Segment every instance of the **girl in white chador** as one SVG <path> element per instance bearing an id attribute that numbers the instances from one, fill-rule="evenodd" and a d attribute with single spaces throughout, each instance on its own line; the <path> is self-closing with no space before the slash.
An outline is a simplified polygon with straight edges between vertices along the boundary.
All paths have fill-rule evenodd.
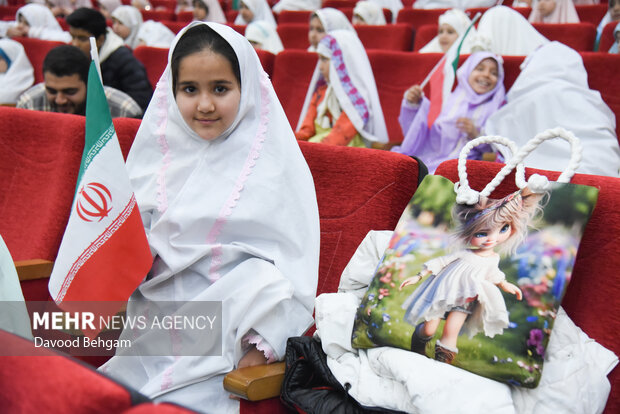
<path id="1" fill-rule="evenodd" d="M 211 300 L 221 303 L 221 336 L 196 330 L 170 331 L 157 335 L 153 330 L 137 332 L 123 331 L 121 338 L 133 338 L 131 349 L 121 349 L 100 369 L 157 401 L 172 401 L 202 412 L 239 412 L 239 402 L 229 398 L 222 385 L 224 375 L 235 368 L 274 362 L 283 358 L 287 339 L 304 333 L 313 323 L 312 313 L 318 278 L 319 240 L 319 217 L 313 179 L 270 81 L 250 43 L 232 28 L 216 23 L 193 22 L 178 34 L 170 50 L 169 61 L 146 112 L 127 160 L 127 166 L 154 260 L 150 272 L 126 305 L 128 318 L 144 315 L 163 301 L 174 301 L 186 304 L 173 316 L 188 317 L 186 307 Z M 144 355 L 140 343 L 166 350 Z M 197 346 L 193 353 L 184 350 Z"/>
<path id="2" fill-rule="evenodd" d="M 471 20 L 462 10 L 456 9 L 451 9 L 439 16 L 438 23 L 438 35 L 420 49 L 419 53 L 445 53 L 450 47 L 468 28 L 471 24 Z M 476 29 L 472 27 L 464 41 L 460 52 L 466 54 L 471 53 L 471 49 L 476 35 Z"/>
<path id="3" fill-rule="evenodd" d="M 0 39 L 0 103 L 5 104 L 15 104 L 21 94 L 33 85 L 34 81 L 34 72 L 31 64 L 21 43 L 10 39 Z"/>
<path id="4" fill-rule="evenodd" d="M 454 253 L 429 260 L 418 274 L 404 280 L 399 289 L 418 283 L 422 278 L 429 276 L 401 305 L 406 310 L 404 319 L 416 327 L 411 342 L 412 351 L 424 354 L 426 345 L 434 335 L 442 318 L 446 319 L 441 338 L 436 342 L 435 359 L 450 364 L 458 352 L 457 340 L 460 333 L 465 333 L 472 337 L 480 331 L 491 337 L 502 333 L 509 323 L 507 309 L 500 289 L 516 296 L 517 300 L 522 300 L 522 292 L 517 286 L 506 281 L 505 275 L 499 268 L 500 255 L 493 250 L 498 247 L 507 252 L 514 252 L 526 236 L 528 226 L 536 212 L 542 195 L 532 193 L 526 187 L 500 200 L 481 199 L 476 205 L 455 205 L 453 212 L 454 220 L 458 225 L 454 238 L 465 248 Z"/>

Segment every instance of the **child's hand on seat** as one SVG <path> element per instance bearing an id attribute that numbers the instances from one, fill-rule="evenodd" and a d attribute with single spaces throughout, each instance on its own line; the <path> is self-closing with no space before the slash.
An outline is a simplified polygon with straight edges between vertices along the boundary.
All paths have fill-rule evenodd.
<path id="1" fill-rule="evenodd" d="M 423 91 L 420 85 L 414 85 L 408 89 L 405 94 L 405 99 L 411 104 L 419 104 L 422 99 L 423 95 Z"/>
<path id="2" fill-rule="evenodd" d="M 456 123 L 456 127 L 463 132 L 467 134 L 468 138 L 471 139 L 476 138 L 479 134 L 479 130 L 471 119 L 462 117 L 457 119 Z"/>
<path id="3" fill-rule="evenodd" d="M 238 364 L 238 368 L 242 368 L 251 366 L 262 365 L 267 363 L 267 359 L 262 351 L 259 350 L 253 345 L 250 349 L 240 360 Z"/>

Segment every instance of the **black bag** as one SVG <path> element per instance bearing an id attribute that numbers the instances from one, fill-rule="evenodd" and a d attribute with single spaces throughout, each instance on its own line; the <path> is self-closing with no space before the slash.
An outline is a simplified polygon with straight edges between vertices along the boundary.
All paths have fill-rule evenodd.
<path id="1" fill-rule="evenodd" d="M 326 362 L 326 356 L 323 351 L 319 340 L 311 337 L 303 336 L 288 338 L 285 358 L 286 368 L 281 393 L 281 399 L 288 407 L 300 412 L 311 414 L 325 413 L 346 414 L 381 413 L 401 413 L 396 411 L 373 407 L 366 407 L 361 405 L 348 394 L 349 384 L 342 386 L 332 374 Z"/>

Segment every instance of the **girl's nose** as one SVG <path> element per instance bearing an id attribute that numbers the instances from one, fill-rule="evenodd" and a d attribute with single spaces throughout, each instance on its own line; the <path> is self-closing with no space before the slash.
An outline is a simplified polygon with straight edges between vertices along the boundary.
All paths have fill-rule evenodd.
<path id="1" fill-rule="evenodd" d="M 213 101 L 210 97 L 206 95 L 202 95 L 199 100 L 197 108 L 199 112 L 212 112 L 214 109 L 214 105 Z"/>

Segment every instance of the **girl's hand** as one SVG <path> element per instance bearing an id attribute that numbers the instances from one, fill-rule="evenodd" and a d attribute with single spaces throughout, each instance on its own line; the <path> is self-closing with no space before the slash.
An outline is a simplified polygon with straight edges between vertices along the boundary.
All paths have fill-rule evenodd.
<path id="1" fill-rule="evenodd" d="M 422 278 L 421 272 L 416 275 L 406 279 L 402 282 L 399 288 L 399 291 L 403 289 L 405 287 L 409 285 L 413 285 L 419 282 Z"/>
<path id="2" fill-rule="evenodd" d="M 422 89 L 419 85 L 415 85 L 411 87 L 406 91 L 405 96 L 406 100 L 411 104 L 419 104 L 422 99 L 423 95 L 423 93 Z"/>
<path id="3" fill-rule="evenodd" d="M 500 282 L 500 287 L 506 292 L 510 294 L 512 294 L 516 296 L 517 300 L 522 300 L 522 291 L 515 285 L 511 283 L 505 281 L 501 283 Z"/>
<path id="4" fill-rule="evenodd" d="M 469 139 L 475 139 L 479 134 L 479 130 L 471 119 L 462 117 L 457 119 L 456 123 L 456 127 L 463 132 L 466 133 Z"/>
<path id="5" fill-rule="evenodd" d="M 253 344 L 250 349 L 240 360 L 238 364 L 238 368 L 251 367 L 249 366 L 263 365 L 267 363 L 267 359 L 262 351 L 258 350 Z"/>

